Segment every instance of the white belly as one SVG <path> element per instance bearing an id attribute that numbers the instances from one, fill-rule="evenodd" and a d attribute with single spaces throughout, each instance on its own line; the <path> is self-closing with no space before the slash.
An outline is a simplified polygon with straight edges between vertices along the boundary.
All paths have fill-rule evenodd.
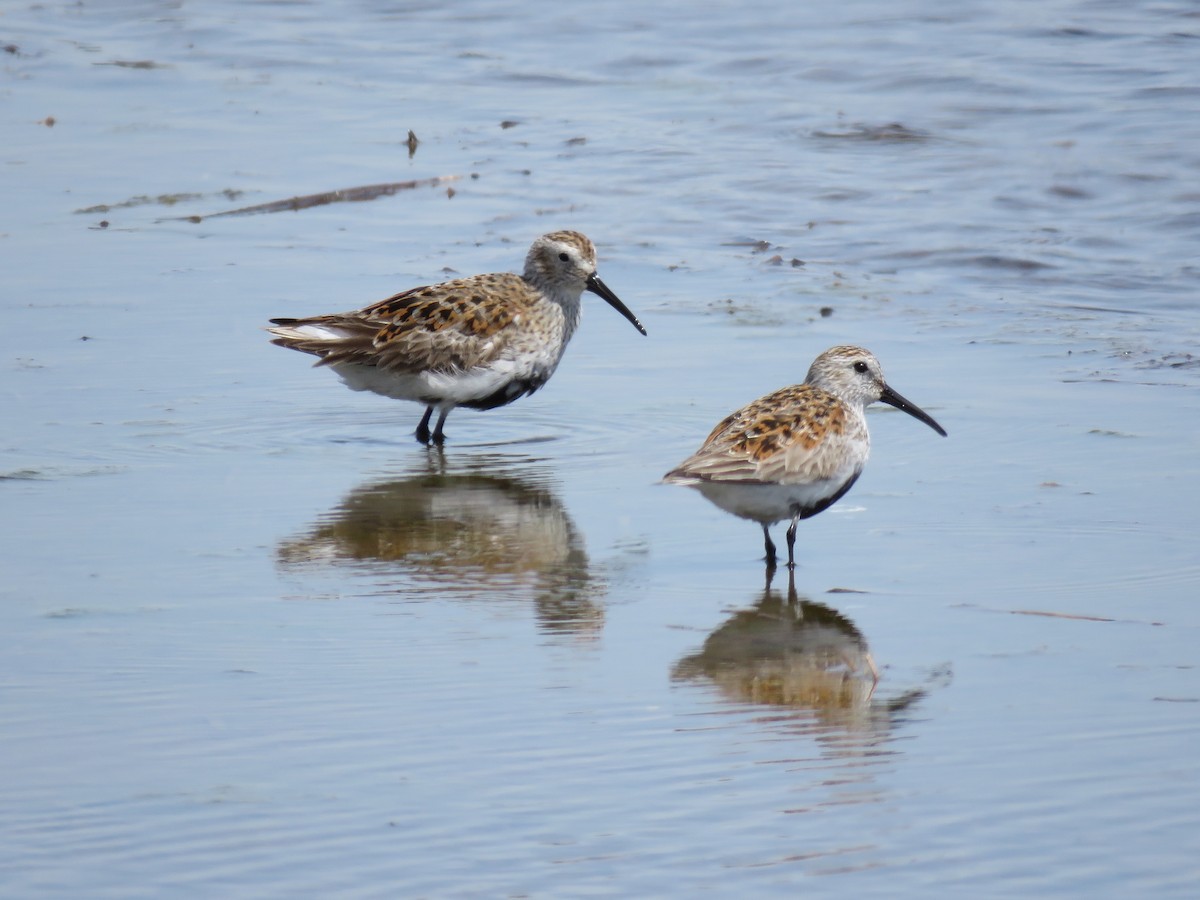
<path id="1" fill-rule="evenodd" d="M 408 373 L 383 370 L 373 366 L 351 365 L 335 365 L 331 367 L 348 387 L 357 391 L 369 391 L 391 398 L 433 404 L 459 405 L 491 396 L 512 381 L 530 377 L 530 371 L 509 361 L 499 361 L 490 366 L 452 374 L 425 372 Z"/>
<path id="2" fill-rule="evenodd" d="M 839 478 L 835 480 L 820 480 L 804 484 L 764 484 L 700 481 L 688 483 L 708 500 L 723 510 L 736 516 L 769 525 L 793 517 L 797 510 L 810 510 L 818 507 L 841 490 L 847 479 Z"/>

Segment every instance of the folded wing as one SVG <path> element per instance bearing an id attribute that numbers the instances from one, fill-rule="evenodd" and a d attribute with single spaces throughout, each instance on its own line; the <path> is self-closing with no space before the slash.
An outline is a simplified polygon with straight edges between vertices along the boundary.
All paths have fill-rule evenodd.
<path id="1" fill-rule="evenodd" d="M 407 290 L 358 311 L 296 319 L 272 319 L 273 343 L 320 357 L 321 365 L 358 364 L 394 371 L 459 372 L 489 364 L 507 344 L 509 327 L 520 319 L 523 309 L 512 299 L 528 289 L 518 275 L 500 274 L 475 276 L 441 284 Z"/>

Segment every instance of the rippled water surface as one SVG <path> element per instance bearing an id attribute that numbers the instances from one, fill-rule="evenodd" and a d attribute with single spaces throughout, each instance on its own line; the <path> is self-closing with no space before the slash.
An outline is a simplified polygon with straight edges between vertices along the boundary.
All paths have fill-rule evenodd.
<path id="1" fill-rule="evenodd" d="M 631 4 L 50 2 L 0 9 L 0 221 L 2 549 L 0 691 L 0 892 L 8 896 L 797 896 L 1195 896 L 1200 880 L 1199 558 L 1195 522 L 1200 493 L 1200 81 L 1200 15 L 1190 3 Z M 418 407 L 354 393 L 265 340 L 267 318 L 343 310 L 455 274 L 516 269 L 536 234 L 577 227 L 598 243 L 603 278 L 647 324 L 645 339 L 594 297 L 560 370 L 543 391 L 503 410 L 453 413 L 444 454 L 413 442 Z M 660 479 L 731 409 L 802 377 L 816 353 L 838 342 L 871 347 L 894 386 L 946 426 L 947 440 L 888 407 L 872 410 L 873 461 L 847 498 L 801 526 L 795 577 L 763 578 L 761 532 Z M 213 215 L 335 190 L 352 199 L 284 211 Z"/>

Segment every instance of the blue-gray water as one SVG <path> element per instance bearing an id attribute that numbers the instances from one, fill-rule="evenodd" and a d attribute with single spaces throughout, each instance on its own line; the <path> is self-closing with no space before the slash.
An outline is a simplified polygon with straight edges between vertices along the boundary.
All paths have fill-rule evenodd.
<path id="1" fill-rule="evenodd" d="M 1 502 L 5 520 L 0 591 L 0 894 L 16 897 L 406 896 L 1194 896 L 1200 881 L 1200 703 L 1197 508 L 1200 497 L 1200 68 L 1200 13 L 1189 3 L 512 4 L 47 2 L 0 9 Z M 343 310 L 455 274 L 515 269 L 537 233 L 578 227 L 599 244 L 602 277 L 647 324 L 646 339 L 594 298 L 560 370 L 543 392 L 500 411 L 453 413 L 444 457 L 412 442 L 418 407 L 353 393 L 265 339 L 266 318 Z M 887 408 L 872 410 L 873 459 L 852 493 L 801 528 L 793 603 L 784 574 L 764 589 L 759 530 L 657 480 L 733 408 L 801 377 L 818 351 L 848 341 L 872 348 L 894 386 L 946 426 L 948 439 Z M 451 176 L 458 179 L 361 202 L 191 222 L 180 219 L 346 187 Z"/>

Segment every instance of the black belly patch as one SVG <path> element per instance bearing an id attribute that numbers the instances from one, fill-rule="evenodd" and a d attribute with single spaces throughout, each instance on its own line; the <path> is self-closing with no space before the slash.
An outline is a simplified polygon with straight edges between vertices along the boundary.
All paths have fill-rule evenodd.
<path id="1" fill-rule="evenodd" d="M 861 474 L 861 469 L 845 482 L 838 491 L 811 507 L 806 508 L 799 511 L 799 515 L 800 519 L 806 519 L 812 517 L 828 508 L 835 503 L 849 491 Z M 794 515 L 797 511 L 794 507 L 792 511 Z"/>
<path id="2" fill-rule="evenodd" d="M 492 394 L 482 398 L 464 402 L 458 405 L 469 408 L 481 410 L 492 409 L 506 405 L 523 396 L 531 394 L 537 390 L 545 383 L 545 379 L 525 379 L 510 382 Z"/>

